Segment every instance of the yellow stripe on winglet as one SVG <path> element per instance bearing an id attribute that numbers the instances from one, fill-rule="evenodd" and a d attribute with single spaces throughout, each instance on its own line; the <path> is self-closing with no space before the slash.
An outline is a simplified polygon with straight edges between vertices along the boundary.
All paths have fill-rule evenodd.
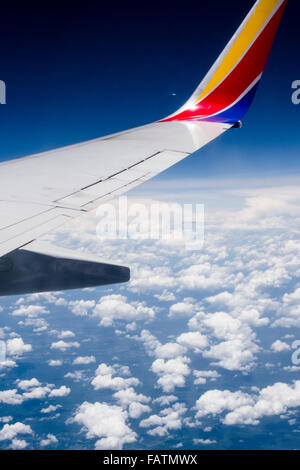
<path id="1" fill-rule="evenodd" d="M 281 0 L 261 0 L 253 14 L 249 19 L 244 28 L 239 35 L 217 70 L 197 100 L 198 101 L 209 93 L 226 77 L 248 48 L 278 4 L 281 3 Z"/>

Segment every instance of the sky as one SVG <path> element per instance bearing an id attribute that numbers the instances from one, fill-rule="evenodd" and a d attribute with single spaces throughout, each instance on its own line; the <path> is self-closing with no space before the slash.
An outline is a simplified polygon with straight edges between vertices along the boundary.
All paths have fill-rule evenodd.
<path id="1" fill-rule="evenodd" d="M 244 120 L 244 127 L 229 132 L 197 153 L 130 193 L 130 200 L 148 205 L 159 202 L 205 203 L 205 241 L 202 251 L 187 252 L 184 243 L 159 240 L 99 240 L 96 234 L 97 216 L 93 212 L 47 236 L 51 242 L 82 252 L 87 252 L 131 267 L 131 280 L 128 284 L 64 292 L 5 297 L 0 300 L 0 340 L 6 343 L 6 360 L 0 363 L 0 449 L 299 449 L 300 367 L 295 342 L 299 340 L 300 259 L 299 120 L 300 108 L 291 103 L 291 83 L 300 78 L 298 55 L 299 33 L 298 29 L 299 2 L 290 0 L 254 104 Z M 122 2 L 77 2 L 35 6 L 29 4 L 3 8 L 0 36 L 3 45 L 1 79 L 7 83 L 7 104 L 0 107 L 1 159 L 24 155 L 96 137 L 156 120 L 180 106 L 192 92 L 251 7 L 252 1 L 218 1 L 210 2 L 182 2 L 179 6 L 167 1 L 146 3 Z"/>

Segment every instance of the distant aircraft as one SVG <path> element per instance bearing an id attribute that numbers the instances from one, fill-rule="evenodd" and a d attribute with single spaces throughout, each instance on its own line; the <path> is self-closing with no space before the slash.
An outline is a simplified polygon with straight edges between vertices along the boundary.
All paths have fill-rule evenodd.
<path id="1" fill-rule="evenodd" d="M 160 173 L 202 147 L 231 128 L 241 126 L 241 120 L 251 104 L 262 75 L 274 38 L 288 0 L 258 0 L 233 37 L 188 101 L 176 112 L 158 122 L 104 137 L 26 157 L 6 161 L 0 164 L 0 295 L 10 295 L 96 286 L 128 281 L 131 275 L 128 268 L 104 263 L 90 256 L 85 256 L 40 242 L 40 237 L 68 221 L 99 206 L 104 201 L 124 193 Z"/>

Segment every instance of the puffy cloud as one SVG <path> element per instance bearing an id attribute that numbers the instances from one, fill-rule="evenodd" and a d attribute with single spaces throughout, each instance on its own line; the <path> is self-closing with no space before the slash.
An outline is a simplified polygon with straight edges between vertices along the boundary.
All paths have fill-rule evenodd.
<path id="1" fill-rule="evenodd" d="M 223 312 L 217 312 L 213 314 L 198 313 L 197 318 L 189 326 L 199 327 L 198 323 L 201 321 L 201 328 L 206 327 L 217 340 L 224 340 L 211 346 L 210 349 L 203 351 L 203 357 L 214 359 L 213 365 L 217 365 L 229 370 L 249 370 L 253 367 L 256 357 L 256 353 L 260 350 L 255 341 L 256 336 L 252 329 L 245 323 L 239 319 L 233 317 L 227 313 Z"/>
<path id="2" fill-rule="evenodd" d="M 155 356 L 165 359 L 169 359 L 174 358 L 183 354 L 186 352 L 186 348 L 179 344 L 175 343 L 165 343 L 167 344 L 157 346 L 157 347 L 154 352 Z"/>
<path id="3" fill-rule="evenodd" d="M 61 366 L 63 362 L 61 361 L 63 360 L 49 360 L 48 362 L 49 366 L 54 367 Z"/>
<path id="4" fill-rule="evenodd" d="M 140 335 L 141 336 L 135 336 L 134 338 L 135 340 L 143 342 L 144 345 L 147 352 L 150 356 L 155 354 L 155 352 L 160 345 L 161 347 L 161 344 L 154 335 L 151 334 L 149 330 L 143 329 Z"/>
<path id="5" fill-rule="evenodd" d="M 105 403 L 95 403 L 83 402 L 78 408 L 72 421 L 83 426 L 82 431 L 86 432 L 86 437 L 89 439 L 99 438 L 95 445 L 95 449 L 99 450 L 118 449 L 122 449 L 126 444 L 136 442 L 137 436 L 130 428 L 127 423 L 128 413 L 119 406 L 112 406 Z"/>
<path id="6" fill-rule="evenodd" d="M 159 376 L 157 383 L 167 394 L 174 391 L 175 387 L 183 387 L 185 384 L 185 377 L 190 374 L 190 369 L 188 365 L 191 360 L 187 357 L 182 355 L 186 353 L 186 347 L 174 342 L 162 345 L 155 336 L 151 334 L 148 330 L 143 330 L 139 337 L 134 337 L 134 339 L 143 342 L 147 352 L 150 356 L 154 356 L 158 358 L 152 363 L 151 370 Z"/>
<path id="7" fill-rule="evenodd" d="M 53 342 L 51 345 L 51 349 L 58 349 L 62 351 L 66 351 L 68 349 L 73 348 L 77 348 L 81 345 L 77 342 L 66 342 L 62 340 L 61 340 L 57 342 Z"/>
<path id="8" fill-rule="evenodd" d="M 298 286 L 294 291 L 288 294 L 284 294 L 282 298 L 282 305 L 278 312 L 278 318 L 272 324 L 273 327 L 283 327 L 287 328 L 294 327 L 300 327 L 300 309 L 299 305 L 300 293 L 300 289 Z"/>
<path id="9" fill-rule="evenodd" d="M 198 444 L 206 446 L 206 445 L 210 445 L 218 443 L 217 442 L 216 440 L 204 439 L 193 439 L 193 441 L 194 445 L 198 445 Z"/>
<path id="10" fill-rule="evenodd" d="M 279 340 L 278 340 L 273 343 L 272 342 L 271 349 L 275 352 L 280 352 L 284 351 L 289 350 L 292 348 L 285 342 L 283 342 Z"/>
<path id="11" fill-rule="evenodd" d="M 38 302 L 44 302 L 58 306 L 62 306 L 66 305 L 66 301 L 63 297 L 59 297 L 60 293 L 52 292 L 45 292 L 43 293 L 35 293 L 28 295 L 19 298 L 16 303 L 17 305 L 25 303 Z"/>
<path id="12" fill-rule="evenodd" d="M 51 390 L 50 394 L 49 392 L 49 397 L 64 397 L 69 395 L 71 391 L 71 389 L 70 388 L 65 386 L 66 385 L 62 385 L 62 386 L 56 389 Z"/>
<path id="13" fill-rule="evenodd" d="M 11 440 L 15 438 L 18 434 L 28 434 L 32 435 L 33 433 L 31 427 L 20 422 L 17 422 L 13 424 L 5 424 L 4 426 L 0 431 L 0 441 L 7 440 Z"/>
<path id="14" fill-rule="evenodd" d="M 114 322 L 120 320 L 128 322 L 143 320 L 152 320 L 155 316 L 155 310 L 146 306 L 144 302 L 135 302 L 127 303 L 127 298 L 122 295 L 112 294 L 114 295 L 102 296 L 93 311 L 95 317 L 100 317 L 100 326 L 112 326 Z"/>
<path id="15" fill-rule="evenodd" d="M 234 392 L 227 390 L 222 391 L 218 390 L 210 390 L 202 395 L 196 402 L 195 408 L 197 411 L 196 418 L 201 418 L 208 415 L 216 415 L 221 413 L 226 410 L 230 410 L 247 405 L 254 404 L 254 399 L 250 395 L 240 391 Z"/>
<path id="16" fill-rule="evenodd" d="M 224 279 L 226 279 L 226 285 L 231 286 L 235 284 L 236 280 L 235 275 L 226 268 L 213 263 L 205 262 L 200 264 L 194 264 L 184 269 L 179 273 L 179 277 L 178 281 L 181 289 L 185 289 L 195 291 L 202 290 L 211 290 L 220 289 L 224 284 Z"/>
<path id="17" fill-rule="evenodd" d="M 163 266 L 153 266 L 150 268 L 143 266 L 136 266 L 130 283 L 129 290 L 136 293 L 142 293 L 146 291 L 159 292 L 163 289 L 165 290 L 176 287 L 177 282 L 170 268 Z"/>
<path id="18" fill-rule="evenodd" d="M 23 396 L 18 393 L 17 389 L 8 389 L 10 390 L 0 391 L 0 403 L 4 403 L 8 404 L 17 405 L 22 404 L 24 400 Z"/>
<path id="19" fill-rule="evenodd" d="M 11 416 L 4 416 L 0 417 L 0 422 L 3 423 L 7 423 L 13 420 L 13 417 Z"/>
<path id="20" fill-rule="evenodd" d="M 22 305 L 17 309 L 13 310 L 12 315 L 15 316 L 22 316 L 31 317 L 29 318 L 35 317 L 49 313 L 45 306 L 34 305 L 30 305 L 24 306 L 26 305 Z"/>
<path id="21" fill-rule="evenodd" d="M 182 345 L 188 348 L 194 349 L 195 352 L 198 352 L 203 349 L 208 345 L 208 338 L 199 332 L 189 332 L 187 333 L 183 333 L 179 336 L 177 338 L 177 342 Z"/>
<path id="22" fill-rule="evenodd" d="M 161 406 L 168 406 L 173 402 L 178 400 L 178 397 L 174 395 L 163 395 L 153 400 L 153 403 L 157 403 Z"/>
<path id="23" fill-rule="evenodd" d="M 193 375 L 197 378 L 194 380 L 194 384 L 197 385 L 206 384 L 207 380 L 208 379 L 213 380 L 213 381 L 220 377 L 220 374 L 216 371 L 212 370 L 204 371 L 194 370 L 193 373 Z"/>
<path id="24" fill-rule="evenodd" d="M 169 311 L 169 315 L 168 315 L 170 318 L 180 316 L 190 316 L 194 313 L 195 309 L 195 305 L 187 300 L 183 299 L 185 300 L 183 302 L 179 302 L 171 306 Z"/>
<path id="25" fill-rule="evenodd" d="M 71 311 L 76 315 L 80 316 L 84 316 L 88 315 L 89 311 L 95 307 L 96 302 L 93 300 L 78 300 L 74 301 L 70 301 L 68 305 Z"/>
<path id="26" fill-rule="evenodd" d="M 134 402 L 129 405 L 128 411 L 130 418 L 134 419 L 138 419 L 143 413 L 149 413 L 151 410 L 151 408 L 147 405 L 137 402 Z"/>
<path id="27" fill-rule="evenodd" d="M 97 367 L 96 374 L 94 378 L 91 382 L 95 390 L 103 389 L 107 389 L 120 390 L 131 386 L 135 386 L 139 384 L 139 380 L 133 377 L 125 378 L 118 376 L 113 377 L 116 372 L 115 368 L 102 363 Z"/>
<path id="28" fill-rule="evenodd" d="M 154 294 L 154 297 L 160 301 L 162 302 L 166 302 L 175 301 L 175 296 L 173 292 L 169 292 L 167 289 L 163 289 L 165 290 L 160 294 Z"/>
<path id="29" fill-rule="evenodd" d="M 190 363 L 190 359 L 185 356 L 180 356 L 176 358 L 168 360 L 160 359 L 156 359 L 153 363 L 151 367 L 152 371 L 159 376 L 158 385 L 162 388 L 164 392 L 169 393 L 174 391 L 175 387 L 185 387 L 185 377 L 190 374 L 190 369 L 188 365 Z"/>
<path id="30" fill-rule="evenodd" d="M 227 390 L 222 391 L 218 390 L 212 390 L 205 393 L 197 400 L 195 408 L 197 409 L 196 417 L 201 417 L 209 415 L 217 415 L 223 413 L 224 411 L 228 412 L 222 420 L 225 425 L 258 425 L 261 419 L 267 416 L 279 415 L 283 415 L 291 408 L 295 408 L 300 406 L 300 381 L 295 381 L 293 385 L 278 382 L 259 391 L 255 394 L 250 394 L 239 391 L 237 392 L 231 392 Z"/>
<path id="31" fill-rule="evenodd" d="M 172 407 L 163 409 L 159 414 L 152 415 L 148 418 L 145 419 L 140 422 L 140 426 L 144 428 L 148 428 L 152 427 L 152 429 L 148 431 L 149 435 L 162 437 L 168 435 L 170 430 L 177 430 L 182 428 L 182 422 L 183 416 L 186 412 L 186 407 L 181 403 L 175 403 Z"/>
<path id="32" fill-rule="evenodd" d="M 61 405 L 49 405 L 49 407 L 41 409 L 40 412 L 46 414 L 54 412 L 58 409 L 62 407 Z"/>
<path id="33" fill-rule="evenodd" d="M 6 360 L 0 362 L 0 370 L 7 368 L 12 368 L 17 366 L 16 362 L 10 359 L 6 359 Z"/>
<path id="34" fill-rule="evenodd" d="M 15 338 L 7 340 L 6 346 L 7 354 L 10 355 L 15 356 L 19 356 L 23 354 L 32 350 L 32 346 L 29 344 L 25 344 L 22 338 Z"/>
<path id="35" fill-rule="evenodd" d="M 130 388 L 124 389 L 114 393 L 114 397 L 119 403 L 123 408 L 127 408 L 130 417 L 135 419 L 139 418 L 142 414 L 146 412 L 150 412 L 151 410 L 149 406 L 143 403 L 149 403 L 150 398 L 142 394 L 137 394 L 132 387 Z"/>
<path id="36" fill-rule="evenodd" d="M 84 371 L 75 371 L 74 373 L 70 372 L 66 374 L 65 375 L 64 377 L 73 379 L 76 383 L 77 382 L 88 380 L 85 375 Z"/>
<path id="37" fill-rule="evenodd" d="M 27 399 L 42 399 L 46 397 L 50 391 L 50 387 L 46 386 L 44 387 L 35 387 L 30 390 L 31 391 L 25 392 L 23 393 L 23 397 Z"/>
<path id="38" fill-rule="evenodd" d="M 72 331 L 68 330 L 64 330 L 60 332 L 58 336 L 61 339 L 72 337 L 75 337 L 75 335 Z"/>
<path id="39" fill-rule="evenodd" d="M 243 424 L 258 425 L 260 419 L 266 416 L 278 415 L 283 414 L 290 408 L 300 407 L 300 381 L 296 381 L 292 386 L 280 382 L 262 389 L 256 398 L 256 402 L 247 406 L 245 405 L 234 409 L 234 410 L 227 414 L 224 420 L 224 424 L 230 425 L 237 424 Z"/>
<path id="40" fill-rule="evenodd" d="M 31 399 L 35 398 L 40 400 L 46 397 L 50 391 L 50 387 L 35 387 L 28 392 L 24 392 L 23 395 L 24 398 Z"/>
<path id="41" fill-rule="evenodd" d="M 28 445 L 28 444 L 25 440 L 21 439 L 18 439 L 14 438 L 11 443 L 10 448 L 14 450 L 20 450 L 25 449 Z"/>
<path id="42" fill-rule="evenodd" d="M 17 386 L 23 390 L 27 390 L 31 388 L 40 386 L 42 384 L 35 378 L 33 378 L 29 380 L 17 380 Z"/>
<path id="43" fill-rule="evenodd" d="M 96 358 L 93 356 L 79 356 L 73 360 L 73 364 L 76 365 L 84 365 L 94 363 L 96 362 Z"/>
<path id="44" fill-rule="evenodd" d="M 33 317 L 33 318 L 30 317 L 20 321 L 19 320 L 18 325 L 28 327 L 33 327 L 33 331 L 38 332 L 46 331 L 49 325 L 47 321 L 44 320 L 46 319 L 41 318 L 37 318 Z"/>
<path id="45" fill-rule="evenodd" d="M 52 434 L 47 434 L 47 435 L 46 439 L 42 439 L 40 442 L 40 444 L 43 448 L 44 447 L 51 445 L 59 443 L 58 442 L 57 438 Z"/>
<path id="46" fill-rule="evenodd" d="M 259 349 L 257 345 L 250 341 L 246 342 L 238 338 L 221 342 L 212 347 L 207 351 L 203 351 L 203 357 L 213 359 L 212 365 L 216 365 L 232 371 L 236 370 L 249 371 L 254 366 L 255 358 L 255 353 L 257 353 Z"/>

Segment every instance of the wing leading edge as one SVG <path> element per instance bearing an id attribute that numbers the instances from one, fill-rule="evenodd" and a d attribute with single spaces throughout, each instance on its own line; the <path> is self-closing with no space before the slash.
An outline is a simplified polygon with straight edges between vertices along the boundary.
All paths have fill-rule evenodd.
<path id="1" fill-rule="evenodd" d="M 67 221 L 95 208 L 104 201 L 124 193 L 148 180 L 196 151 L 232 127 L 237 126 L 252 102 L 286 4 L 286 0 L 258 0 L 236 33 L 186 104 L 176 112 L 161 121 L 127 131 L 31 156 L 0 163 L 0 295 L 19 294 L 40 291 L 83 287 L 128 281 L 129 273 L 126 268 L 113 266 L 98 260 L 87 261 L 79 260 L 76 254 L 67 257 L 68 261 L 54 249 L 48 254 L 34 248 L 39 238 Z M 35 266 L 34 276 L 30 274 L 30 265 Z M 77 275 L 80 268 L 85 275 Z M 69 276 L 73 268 L 75 275 Z"/>

